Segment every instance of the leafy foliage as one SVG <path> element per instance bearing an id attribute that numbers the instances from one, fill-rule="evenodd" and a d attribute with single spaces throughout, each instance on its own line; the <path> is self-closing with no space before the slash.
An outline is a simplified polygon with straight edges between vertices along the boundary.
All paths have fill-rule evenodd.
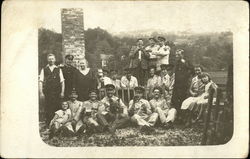
<path id="1" fill-rule="evenodd" d="M 208 71 L 214 71 L 223 70 L 227 69 L 227 66 L 232 63 L 233 53 L 233 36 L 231 32 L 211 33 L 195 34 L 197 33 L 160 33 L 154 32 L 150 35 L 146 35 L 142 36 L 142 37 L 146 44 L 148 43 L 148 37 L 155 37 L 160 35 L 165 37 L 169 41 L 172 52 L 173 58 L 174 56 L 175 49 L 184 49 L 186 58 L 190 60 L 193 64 L 200 64 L 204 66 Z M 99 28 L 89 29 L 85 31 L 85 37 L 86 57 L 89 61 L 92 68 L 101 67 L 101 63 L 100 54 L 110 54 L 114 56 L 114 58 L 110 59 L 108 67 L 113 68 L 120 70 L 129 63 L 128 54 L 132 45 L 134 45 L 136 41 L 136 38 L 141 38 L 141 37 L 131 36 L 114 36 L 102 29 L 98 27 Z M 62 50 L 62 35 L 46 29 L 40 27 L 39 32 L 39 39 L 38 43 L 39 53 L 39 69 L 46 64 L 46 54 L 51 53 L 55 53 L 58 63 L 62 62 L 61 52 Z M 174 58 L 170 59 L 173 60 Z"/>

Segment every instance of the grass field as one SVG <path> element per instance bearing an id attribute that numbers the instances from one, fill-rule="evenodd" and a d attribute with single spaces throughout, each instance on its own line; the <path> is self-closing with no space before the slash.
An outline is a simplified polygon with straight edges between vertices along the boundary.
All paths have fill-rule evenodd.
<path id="1" fill-rule="evenodd" d="M 103 133 L 99 133 L 91 135 L 84 135 L 78 138 L 60 137 L 62 138 L 55 137 L 51 139 L 48 138 L 48 133 L 43 132 L 45 131 L 43 124 L 40 124 L 40 131 L 41 137 L 44 142 L 52 146 L 62 147 L 66 147 L 71 146 L 69 147 L 90 146 L 174 146 L 195 145 L 199 145 L 201 140 L 202 134 L 202 124 L 195 125 L 191 128 L 182 128 L 182 126 L 178 125 L 171 129 L 166 130 L 159 127 L 155 129 L 155 132 L 149 134 L 141 133 L 138 129 L 134 127 L 130 127 L 122 129 L 118 129 L 114 135 L 112 135 L 107 132 Z"/>

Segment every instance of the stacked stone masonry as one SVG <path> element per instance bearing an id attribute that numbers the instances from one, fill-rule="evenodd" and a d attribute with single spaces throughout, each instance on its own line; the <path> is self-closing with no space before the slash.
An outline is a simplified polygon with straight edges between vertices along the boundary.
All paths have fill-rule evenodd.
<path id="1" fill-rule="evenodd" d="M 83 10 L 80 8 L 65 8 L 61 10 L 62 32 L 62 36 L 63 56 L 67 55 L 69 54 L 74 56 L 74 63 L 75 67 L 79 68 L 79 61 L 85 58 L 85 50 L 84 31 L 83 14 Z"/>

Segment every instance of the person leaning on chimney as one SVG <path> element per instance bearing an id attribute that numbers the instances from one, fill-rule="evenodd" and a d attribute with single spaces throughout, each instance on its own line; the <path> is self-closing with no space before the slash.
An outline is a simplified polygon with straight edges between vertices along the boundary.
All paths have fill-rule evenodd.
<path id="1" fill-rule="evenodd" d="M 53 117 L 55 112 L 60 109 L 60 99 L 64 97 L 64 86 L 65 88 L 63 74 L 60 68 L 55 65 L 55 63 L 56 59 L 54 54 L 48 54 L 47 57 L 48 65 L 43 68 L 40 73 L 39 80 L 39 85 L 40 97 L 41 99 L 45 99 L 45 121 L 47 126 L 48 126 Z"/>
<path id="2" fill-rule="evenodd" d="M 143 45 L 143 41 L 142 39 L 138 39 L 137 41 L 137 45 L 132 47 L 129 54 L 130 60 L 130 68 L 134 69 L 133 70 L 133 75 L 138 79 L 139 85 L 145 86 L 147 78 L 147 71 L 148 67 L 149 53 L 145 51 L 145 49 Z"/>

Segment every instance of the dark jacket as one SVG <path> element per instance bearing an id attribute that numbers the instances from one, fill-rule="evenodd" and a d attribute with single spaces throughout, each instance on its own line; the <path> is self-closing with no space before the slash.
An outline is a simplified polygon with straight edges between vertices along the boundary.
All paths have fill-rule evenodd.
<path id="1" fill-rule="evenodd" d="M 144 48 L 139 49 L 137 46 L 132 46 L 131 50 L 129 54 L 130 60 L 130 68 L 134 68 L 141 67 L 143 69 L 147 69 L 148 67 L 148 65 L 149 53 L 146 52 Z M 140 49 L 142 53 L 141 56 L 141 62 L 139 59 L 139 51 Z"/>

